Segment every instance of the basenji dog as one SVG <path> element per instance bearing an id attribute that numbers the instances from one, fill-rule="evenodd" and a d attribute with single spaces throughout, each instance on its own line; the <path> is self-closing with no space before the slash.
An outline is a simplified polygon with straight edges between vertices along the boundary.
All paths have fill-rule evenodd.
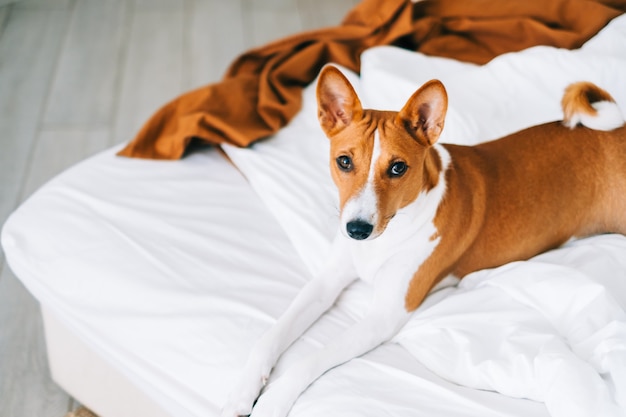
<path id="1" fill-rule="evenodd" d="M 338 69 L 329 65 L 322 70 L 317 87 L 319 122 L 330 141 L 330 170 L 339 193 L 340 225 L 327 266 L 318 276 L 307 283 L 284 314 L 255 344 L 240 378 L 222 413 L 226 417 L 241 415 L 284 417 L 302 392 L 327 370 L 365 353 L 393 337 L 436 284 L 449 274 L 461 278 L 471 272 L 529 258 L 558 246 L 572 238 L 610 232 L 626 234 L 626 132 L 623 116 L 609 93 L 586 81 L 568 86 L 562 100 L 565 120 L 532 127 L 500 139 L 473 146 L 438 144 L 448 104 L 445 86 L 433 79 L 417 90 L 399 112 L 364 109 L 352 86 Z M 359 277 L 373 285 L 371 305 L 362 318 L 322 349 L 290 366 L 259 395 L 280 355 L 317 319 L 332 306 L 341 291 Z"/>

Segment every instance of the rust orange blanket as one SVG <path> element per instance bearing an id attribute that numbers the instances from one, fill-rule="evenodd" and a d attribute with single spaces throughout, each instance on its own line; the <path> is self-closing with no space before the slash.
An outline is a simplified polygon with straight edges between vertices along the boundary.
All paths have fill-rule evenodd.
<path id="1" fill-rule="evenodd" d="M 313 81 L 324 64 L 334 62 L 358 72 L 360 55 L 365 49 L 379 45 L 393 45 L 428 54 L 482 64 L 503 53 L 521 50 L 536 45 L 548 45 L 570 49 L 579 47 L 615 17 L 626 11 L 626 0 L 520 0 L 508 1 L 486 0 L 426 0 L 416 3 L 406 0 L 365 0 L 350 12 L 339 26 L 296 34 L 245 53 L 233 62 L 221 81 L 186 93 L 166 104 L 149 119 L 134 139 L 118 155 L 159 159 L 180 159 L 192 140 L 218 145 L 225 142 L 239 146 L 247 146 L 257 140 L 269 136 L 288 123 L 301 107 L 301 90 Z"/>

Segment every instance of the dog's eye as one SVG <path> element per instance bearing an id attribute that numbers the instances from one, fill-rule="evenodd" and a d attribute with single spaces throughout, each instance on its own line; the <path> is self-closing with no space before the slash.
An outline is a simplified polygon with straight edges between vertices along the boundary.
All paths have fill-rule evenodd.
<path id="1" fill-rule="evenodd" d="M 408 167 L 405 162 L 399 161 L 394 163 L 390 166 L 390 167 L 388 172 L 390 177 L 399 177 L 403 175 L 406 171 Z"/>
<path id="2" fill-rule="evenodd" d="M 343 155 L 340 156 L 336 158 L 336 162 L 338 166 L 342 171 L 346 172 L 350 172 L 353 168 L 352 160 L 349 156 Z"/>

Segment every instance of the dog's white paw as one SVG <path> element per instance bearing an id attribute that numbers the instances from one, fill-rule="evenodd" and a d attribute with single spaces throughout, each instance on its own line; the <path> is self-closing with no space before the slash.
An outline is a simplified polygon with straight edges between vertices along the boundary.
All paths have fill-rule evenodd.
<path id="1" fill-rule="evenodd" d="M 231 403 L 230 399 L 229 401 L 222 409 L 220 416 L 223 417 L 233 417 L 246 416 L 251 413 L 251 406 L 247 406 L 247 404 L 242 402 L 240 403 L 233 401 Z"/>
<path id="2" fill-rule="evenodd" d="M 289 378 L 281 377 L 271 384 L 268 387 L 259 398 L 252 411 L 251 417 L 286 417 L 295 402 L 300 395 L 301 391 L 297 388 L 298 384 L 294 384 Z"/>
<path id="3" fill-rule="evenodd" d="M 246 416 L 251 414 L 253 404 L 258 397 L 261 390 L 266 383 L 272 366 L 266 365 L 261 365 L 259 361 L 251 358 L 233 388 L 227 400 L 222 409 L 221 417 L 229 417 Z"/>
<path id="4" fill-rule="evenodd" d="M 252 407 L 267 379 L 267 375 L 259 377 L 247 379 L 241 378 L 235 386 L 230 395 L 222 410 L 221 417 L 229 417 L 246 416 L 251 414 Z"/>

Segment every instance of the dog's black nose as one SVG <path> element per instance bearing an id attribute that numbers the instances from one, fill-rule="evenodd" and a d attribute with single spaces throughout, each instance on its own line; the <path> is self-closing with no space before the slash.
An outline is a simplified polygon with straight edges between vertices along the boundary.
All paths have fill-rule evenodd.
<path id="1" fill-rule="evenodd" d="M 352 238 L 358 240 L 363 240 L 369 237 L 373 229 L 373 225 L 361 220 L 354 220 L 356 221 L 351 221 L 347 223 L 346 228 L 348 235 Z"/>

